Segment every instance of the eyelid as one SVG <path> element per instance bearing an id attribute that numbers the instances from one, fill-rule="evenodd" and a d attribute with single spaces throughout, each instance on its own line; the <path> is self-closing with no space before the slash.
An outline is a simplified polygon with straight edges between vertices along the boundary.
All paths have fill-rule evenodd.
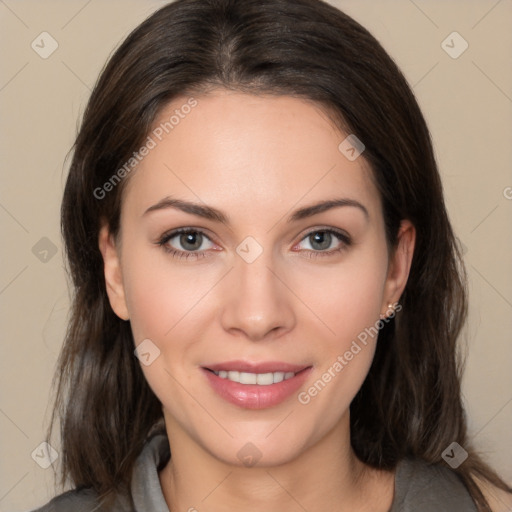
<path id="1" fill-rule="evenodd" d="M 198 227 L 193 225 L 184 225 L 180 226 L 166 230 L 158 237 L 161 238 L 168 236 L 174 236 L 183 232 L 197 232 L 203 234 L 211 239 L 213 235 L 212 235 L 210 230 L 206 228 L 202 227 Z"/>
<path id="2" fill-rule="evenodd" d="M 340 228 L 337 228 L 333 226 L 323 225 L 318 225 L 306 229 L 300 237 L 300 242 L 306 237 L 313 233 L 325 231 L 326 232 L 333 232 L 351 241 L 351 237 L 348 232 Z"/>

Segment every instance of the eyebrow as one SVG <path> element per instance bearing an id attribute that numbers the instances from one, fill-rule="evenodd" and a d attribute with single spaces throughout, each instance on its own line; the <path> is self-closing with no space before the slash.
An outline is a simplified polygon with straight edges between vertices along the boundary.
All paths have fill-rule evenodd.
<path id="1" fill-rule="evenodd" d="M 229 217 L 221 211 L 213 207 L 180 199 L 174 198 L 168 196 L 146 209 L 143 216 L 151 212 L 171 208 L 180 210 L 186 213 L 192 214 L 203 218 L 228 225 L 230 224 Z M 296 210 L 293 214 L 288 217 L 287 223 L 297 222 L 298 221 L 337 207 L 355 207 L 361 210 L 368 220 L 369 214 L 365 206 L 356 200 L 348 198 L 335 198 L 337 199 L 324 200 Z"/>

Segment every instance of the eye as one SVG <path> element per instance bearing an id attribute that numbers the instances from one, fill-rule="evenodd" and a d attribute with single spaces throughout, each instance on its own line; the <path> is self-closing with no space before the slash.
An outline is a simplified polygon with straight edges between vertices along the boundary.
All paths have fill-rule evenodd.
<path id="1" fill-rule="evenodd" d="M 309 257 L 321 257 L 334 255 L 344 250 L 351 245 L 351 239 L 347 234 L 340 231 L 330 228 L 328 229 L 319 229 L 310 232 L 303 238 L 301 242 L 305 241 L 309 244 L 310 248 L 306 247 L 306 251 L 310 253 Z"/>
<path id="2" fill-rule="evenodd" d="M 157 243 L 160 246 L 174 257 L 181 259 L 186 259 L 193 258 L 197 259 L 206 256 L 205 251 L 213 246 L 207 247 L 202 246 L 207 239 L 213 245 L 211 241 L 205 233 L 197 229 L 189 228 L 180 228 L 169 233 L 165 233 Z"/>
<path id="3" fill-rule="evenodd" d="M 156 243 L 175 258 L 180 259 L 197 259 L 207 257 L 207 250 L 212 248 L 214 244 L 204 232 L 198 229 L 192 228 L 180 228 L 164 234 Z M 317 229 L 307 234 L 301 241 L 309 244 L 311 248 L 305 248 L 310 258 L 331 256 L 341 252 L 351 245 L 351 238 L 345 233 L 331 228 L 327 229 Z M 210 241 L 211 246 L 203 247 L 204 241 Z"/>

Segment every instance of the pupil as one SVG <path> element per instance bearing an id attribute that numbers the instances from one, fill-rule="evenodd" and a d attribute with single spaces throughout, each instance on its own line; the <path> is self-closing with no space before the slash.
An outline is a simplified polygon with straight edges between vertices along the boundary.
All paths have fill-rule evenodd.
<path id="1" fill-rule="evenodd" d="M 183 247 L 188 249 L 190 250 L 194 250 L 199 248 L 201 244 L 201 235 L 198 233 L 188 233 L 181 236 L 181 238 L 180 243 L 181 241 Z M 192 247 L 188 246 L 192 244 Z M 195 244 L 194 242 L 195 239 Z"/>
<path id="2" fill-rule="evenodd" d="M 325 249 L 329 247 L 331 234 L 326 232 L 318 232 L 313 235 L 314 241 L 313 243 L 319 243 L 321 247 L 318 248 L 320 249 Z"/>

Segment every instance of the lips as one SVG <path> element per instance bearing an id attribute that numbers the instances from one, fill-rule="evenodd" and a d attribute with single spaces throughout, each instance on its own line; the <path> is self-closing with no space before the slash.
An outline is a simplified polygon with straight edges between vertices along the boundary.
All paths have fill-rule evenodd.
<path id="1" fill-rule="evenodd" d="M 304 383 L 312 371 L 312 366 L 301 365 L 272 361 L 258 363 L 243 361 L 231 361 L 222 363 L 209 364 L 201 369 L 212 389 L 223 399 L 239 407 L 250 409 L 262 409 L 276 406 L 292 396 Z M 278 379 L 274 378 L 279 375 Z"/>

